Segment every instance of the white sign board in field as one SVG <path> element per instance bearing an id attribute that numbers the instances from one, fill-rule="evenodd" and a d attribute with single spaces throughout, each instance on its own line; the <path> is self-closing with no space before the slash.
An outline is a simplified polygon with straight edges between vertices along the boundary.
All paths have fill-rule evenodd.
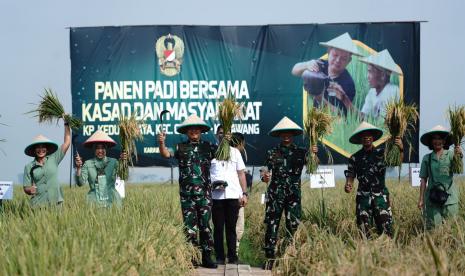
<path id="1" fill-rule="evenodd" d="M 13 182 L 9 181 L 0 181 L 0 199 L 5 200 L 9 200 L 13 199 Z"/>
<path id="2" fill-rule="evenodd" d="M 411 186 L 415 187 L 419 187 L 420 185 L 420 179 L 419 175 L 420 171 L 420 168 L 410 168 L 410 178 Z"/>
<path id="3" fill-rule="evenodd" d="M 318 169 L 316 173 L 310 175 L 310 188 L 326 188 L 335 187 L 335 176 L 334 169 Z"/>

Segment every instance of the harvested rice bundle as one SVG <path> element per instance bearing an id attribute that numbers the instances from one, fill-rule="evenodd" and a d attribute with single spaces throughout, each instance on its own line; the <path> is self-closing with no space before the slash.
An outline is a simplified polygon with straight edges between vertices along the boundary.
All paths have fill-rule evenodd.
<path id="1" fill-rule="evenodd" d="M 216 160 L 228 161 L 230 158 L 230 145 L 232 126 L 234 119 L 241 119 L 243 116 L 243 104 L 237 102 L 233 93 L 228 93 L 227 97 L 219 104 L 218 109 L 218 118 L 220 123 L 223 127 L 224 134 L 224 138 L 221 140 L 216 153 Z"/>
<path id="2" fill-rule="evenodd" d="M 396 136 L 401 138 L 404 142 L 404 138 L 409 147 L 409 159 L 412 151 L 411 140 L 411 131 L 415 129 L 415 125 L 419 115 L 415 104 L 405 104 L 402 99 L 393 99 L 386 104 L 385 126 L 389 133 L 386 143 L 385 154 L 385 161 L 387 166 L 393 167 L 398 166 L 399 168 L 399 179 L 400 177 L 400 171 L 402 163 L 402 155 L 399 147 L 395 143 Z"/>
<path id="3" fill-rule="evenodd" d="M 77 130 L 82 127 L 82 121 L 76 118 L 69 114 L 65 113 L 63 106 L 60 102 L 56 94 L 50 89 L 45 89 L 45 92 L 43 96 L 41 96 L 41 100 L 36 109 L 27 113 L 36 113 L 35 117 L 39 117 L 39 123 L 46 122 L 52 122 L 56 119 L 57 123 L 59 119 L 62 119 L 69 124 L 70 128 Z"/>
<path id="4" fill-rule="evenodd" d="M 307 163 L 306 165 L 307 169 L 307 173 L 312 174 L 316 172 L 318 168 L 319 162 L 318 156 L 312 151 L 312 147 L 317 145 L 318 141 L 321 142 L 324 137 L 328 135 L 332 132 L 332 124 L 334 117 L 330 115 L 328 108 L 320 109 L 322 108 L 316 108 L 312 106 L 308 110 L 306 119 L 304 123 L 304 133 L 309 139 L 309 147 L 307 157 Z M 332 163 L 332 157 L 329 151 L 327 151 L 329 163 Z"/>
<path id="5" fill-rule="evenodd" d="M 448 112 L 448 117 L 451 129 L 450 130 L 450 138 L 452 143 L 456 146 L 461 146 L 463 137 L 465 136 L 465 106 L 455 106 L 453 107 L 449 107 Z M 458 155 L 459 154 L 454 154 L 451 165 L 452 167 L 452 172 L 459 174 L 463 173 L 463 161 L 462 156 Z"/>
<path id="6" fill-rule="evenodd" d="M 119 118 L 119 134 L 121 146 L 121 151 L 127 154 L 128 158 L 119 160 L 117 171 L 117 175 L 122 179 L 126 181 L 129 175 L 129 165 L 134 166 L 132 158 L 133 154 L 137 162 L 137 158 L 138 160 L 136 145 L 136 141 L 142 141 L 143 137 L 139 127 L 144 123 L 136 119 L 136 115 L 132 113 L 132 115 L 128 117 L 123 117 L 125 116 Z"/>

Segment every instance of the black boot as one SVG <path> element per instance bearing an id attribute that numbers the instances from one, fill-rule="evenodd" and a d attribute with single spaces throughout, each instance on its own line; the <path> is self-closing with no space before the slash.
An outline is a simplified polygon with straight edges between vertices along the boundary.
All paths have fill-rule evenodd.
<path id="1" fill-rule="evenodd" d="M 217 268 L 218 266 L 211 258 L 211 253 L 209 251 L 205 251 L 203 252 L 202 253 L 202 266 L 206 268 Z"/>
<path id="2" fill-rule="evenodd" d="M 268 259 L 263 263 L 262 268 L 262 269 L 267 270 L 272 270 L 274 262 L 275 256 L 274 252 L 266 251 L 265 253 L 265 257 Z"/>
<path id="3" fill-rule="evenodd" d="M 262 268 L 264 270 L 272 270 L 274 263 L 274 259 L 268 259 L 263 263 Z"/>
<path id="4" fill-rule="evenodd" d="M 199 263 L 196 259 L 192 258 L 191 257 L 191 262 L 195 269 L 196 268 L 199 266 Z"/>

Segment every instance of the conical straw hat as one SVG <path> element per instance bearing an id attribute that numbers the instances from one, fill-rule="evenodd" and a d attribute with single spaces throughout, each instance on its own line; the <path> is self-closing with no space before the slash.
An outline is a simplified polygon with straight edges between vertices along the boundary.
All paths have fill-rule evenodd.
<path id="1" fill-rule="evenodd" d="M 24 151 L 26 155 L 33 157 L 35 157 L 35 147 L 40 144 L 44 144 L 46 146 L 47 150 L 47 155 L 53 154 L 58 148 L 58 145 L 54 142 L 46 137 L 42 135 L 36 135 L 38 136 L 34 137 L 32 143 L 26 147 Z"/>
<path id="2" fill-rule="evenodd" d="M 376 66 L 389 71 L 396 74 L 400 75 L 404 75 L 403 74 L 399 66 L 395 63 L 388 50 L 386 49 L 378 53 L 375 53 L 367 57 L 359 59 L 362 62 Z"/>
<path id="3" fill-rule="evenodd" d="M 356 45 L 353 43 L 352 39 L 348 33 L 347 32 L 329 41 L 325 42 L 320 42 L 319 44 L 325 47 L 327 47 L 336 48 L 344 51 L 349 52 L 354 55 L 361 56 L 363 55 L 359 53 L 359 52 Z"/>
<path id="4" fill-rule="evenodd" d="M 367 122 L 363 121 L 357 128 L 353 133 L 349 139 L 350 143 L 355 144 L 361 144 L 362 142 L 361 137 L 364 132 L 368 132 L 372 133 L 373 137 L 373 141 L 375 141 L 379 139 L 383 135 L 383 131 L 375 126 Z"/>
<path id="5" fill-rule="evenodd" d="M 422 135 L 420 139 L 421 143 L 426 146 L 429 147 L 431 147 L 431 140 L 433 135 L 436 134 L 437 134 L 446 139 L 446 147 L 448 147 L 451 143 L 448 138 L 450 133 L 449 132 L 445 127 L 440 125 L 437 125 L 431 129 L 427 132 Z"/>
<path id="6" fill-rule="evenodd" d="M 302 128 L 299 126 L 294 122 L 287 117 L 285 116 L 278 122 L 268 134 L 274 137 L 278 137 L 281 133 L 286 132 L 291 132 L 294 136 L 301 135 L 303 132 Z"/>
<path id="7" fill-rule="evenodd" d="M 87 147 L 91 147 L 95 144 L 101 143 L 105 144 L 109 147 L 112 147 L 116 145 L 116 142 L 109 136 L 104 132 L 102 130 L 98 130 L 84 142 L 83 145 Z"/>
<path id="8" fill-rule="evenodd" d="M 200 127 L 202 133 L 207 132 L 210 130 L 210 126 L 209 126 L 200 118 L 197 115 L 193 114 L 192 114 L 181 123 L 182 124 L 177 127 L 177 132 L 182 134 L 186 134 L 188 128 L 193 126 Z"/>

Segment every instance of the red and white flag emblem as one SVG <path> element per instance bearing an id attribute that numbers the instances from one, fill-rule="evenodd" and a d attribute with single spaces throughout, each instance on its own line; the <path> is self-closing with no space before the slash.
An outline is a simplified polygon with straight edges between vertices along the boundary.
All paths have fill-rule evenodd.
<path id="1" fill-rule="evenodd" d="M 164 53 L 164 55 L 167 61 L 171 61 L 170 62 L 175 60 L 175 51 L 173 50 L 165 50 Z"/>

